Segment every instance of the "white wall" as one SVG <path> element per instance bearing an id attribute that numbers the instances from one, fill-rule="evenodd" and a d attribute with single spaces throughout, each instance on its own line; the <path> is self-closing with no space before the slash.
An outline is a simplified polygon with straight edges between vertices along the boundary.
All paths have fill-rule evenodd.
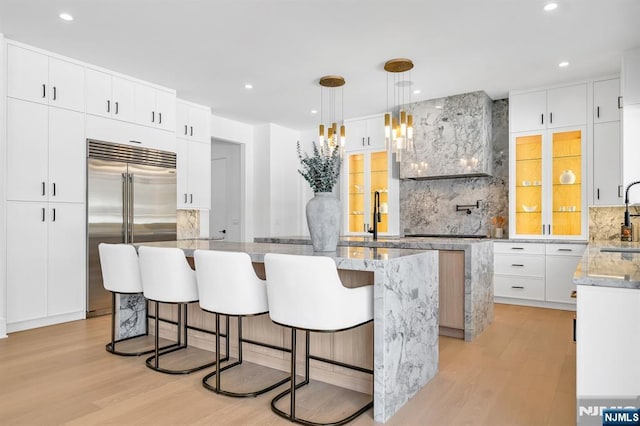
<path id="1" fill-rule="evenodd" d="M 3 34 L 0 33 L 0 134 L 0 338 L 6 337 L 6 314 L 7 310 L 6 303 L 6 247 L 5 211 L 6 207 L 5 200 L 5 188 L 7 164 L 6 163 L 6 127 L 5 123 L 6 115 L 5 107 L 6 81 L 6 65 L 5 44 Z"/>
<path id="2" fill-rule="evenodd" d="M 254 194 L 254 210 L 246 212 L 252 216 L 254 227 L 254 235 L 260 237 L 271 236 L 271 209 L 270 202 L 271 192 L 270 163 L 269 159 L 270 141 L 270 124 L 263 125 L 255 126 L 254 131 L 254 162 L 252 166 L 254 174 L 253 178 Z M 247 167 L 252 167 L 248 162 Z"/>
<path id="3" fill-rule="evenodd" d="M 300 132 L 276 125 L 270 124 L 270 168 L 271 186 L 270 202 L 271 210 L 270 236 L 284 236 L 299 235 L 303 232 L 300 212 L 301 202 L 301 186 L 306 183 L 297 171 L 299 167 L 296 149 L 296 144 L 300 137 Z"/>

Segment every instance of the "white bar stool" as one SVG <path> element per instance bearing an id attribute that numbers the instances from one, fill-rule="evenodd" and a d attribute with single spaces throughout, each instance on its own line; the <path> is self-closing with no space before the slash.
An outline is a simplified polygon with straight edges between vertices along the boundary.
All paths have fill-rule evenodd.
<path id="1" fill-rule="evenodd" d="M 212 366 L 215 362 L 211 362 L 184 369 L 177 370 L 159 367 L 159 357 L 188 347 L 188 338 L 187 327 L 188 323 L 187 308 L 188 303 L 198 302 L 198 294 L 195 273 L 189 265 L 182 250 L 177 248 L 164 248 L 140 246 L 138 249 L 144 297 L 155 303 L 155 354 L 146 360 L 146 365 L 150 368 L 157 371 L 170 374 L 188 374 Z M 158 308 L 160 303 L 178 304 L 177 347 L 160 352 L 159 343 L 159 335 Z M 184 332 L 184 344 L 181 336 Z"/>
<path id="2" fill-rule="evenodd" d="M 243 364 L 242 345 L 245 341 L 242 336 L 242 317 L 264 315 L 268 310 L 266 282 L 257 277 L 248 254 L 240 252 L 227 252 L 203 250 L 195 250 L 194 255 L 199 296 L 199 304 L 203 310 L 215 314 L 216 332 L 216 370 L 203 378 L 202 383 L 205 388 L 217 393 L 234 397 L 254 397 L 272 390 L 289 381 L 288 377 L 261 389 L 249 392 L 234 392 L 222 389 L 221 384 L 221 372 Z M 220 366 L 220 328 L 219 319 L 220 315 L 237 317 L 238 333 L 238 360 L 223 367 Z M 247 342 L 279 349 L 274 346 L 251 341 Z M 215 387 L 208 383 L 209 379 L 215 375 Z M 229 340 L 229 330 L 227 321 L 227 344 Z"/>
<path id="3" fill-rule="evenodd" d="M 338 274 L 335 262 L 330 257 L 274 254 L 268 253 L 264 258 L 269 306 L 269 315 L 274 323 L 291 328 L 292 347 L 290 388 L 272 399 L 271 408 L 277 414 L 294 422 L 307 425 L 341 425 L 353 420 L 373 406 L 373 400 L 345 418 L 328 423 L 319 423 L 296 417 L 295 410 L 296 389 L 309 383 L 309 358 L 372 374 L 372 370 L 309 355 L 309 332 L 337 332 L 357 327 L 373 320 L 373 285 L 354 288 L 344 287 Z M 304 381 L 296 385 L 296 329 L 305 331 L 306 341 Z M 276 407 L 276 403 L 290 393 L 290 412 L 286 413 Z"/>
<path id="4" fill-rule="evenodd" d="M 148 303 L 146 303 L 145 310 L 145 334 L 119 339 L 115 339 L 116 327 L 115 319 L 116 315 L 116 294 L 142 294 L 143 290 L 140 271 L 138 256 L 133 246 L 126 244 L 114 244 L 100 243 L 98 246 L 104 288 L 112 293 L 111 341 L 105 345 L 105 349 L 112 354 L 123 356 L 138 356 L 153 352 L 154 348 L 130 352 L 116 350 L 116 343 L 132 340 L 138 338 L 148 336 Z M 160 348 L 163 350 L 176 345 L 174 344 Z"/>

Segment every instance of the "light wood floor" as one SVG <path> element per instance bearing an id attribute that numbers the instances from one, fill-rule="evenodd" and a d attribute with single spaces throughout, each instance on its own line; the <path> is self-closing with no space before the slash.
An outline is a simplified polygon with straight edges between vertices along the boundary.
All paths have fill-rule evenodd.
<path id="1" fill-rule="evenodd" d="M 257 398 L 237 399 L 214 394 L 201 387 L 202 371 L 186 376 L 172 376 L 154 372 L 144 366 L 143 358 L 114 357 L 103 349 L 109 337 L 109 317 L 101 317 L 12 334 L 8 339 L 0 340 L 0 425 L 99 424 L 134 424 L 271 425 L 292 424 L 271 413 L 269 402 L 280 389 Z M 444 337 L 440 339 L 440 373 L 389 421 L 386 425 L 575 425 L 575 345 L 571 340 L 573 313 L 569 312 L 507 305 L 496 305 L 494 323 L 473 343 Z M 344 409 L 351 399 L 363 396 L 321 383 L 313 383 L 314 398 L 300 394 L 301 414 L 317 414 L 322 419 Z M 371 410 L 355 421 L 354 425 L 374 425 Z M 261 378 L 257 371 L 248 371 L 252 380 Z"/>

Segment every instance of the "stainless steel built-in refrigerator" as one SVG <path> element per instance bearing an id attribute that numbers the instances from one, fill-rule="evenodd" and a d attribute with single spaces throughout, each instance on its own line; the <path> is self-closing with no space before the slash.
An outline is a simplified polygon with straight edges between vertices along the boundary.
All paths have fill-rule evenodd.
<path id="1" fill-rule="evenodd" d="M 125 243 L 176 240 L 176 157 L 174 153 L 124 145 L 88 140 L 87 178 L 88 266 L 87 317 L 111 313 L 111 295 L 103 287 L 97 246 L 100 242 L 113 243 Z"/>

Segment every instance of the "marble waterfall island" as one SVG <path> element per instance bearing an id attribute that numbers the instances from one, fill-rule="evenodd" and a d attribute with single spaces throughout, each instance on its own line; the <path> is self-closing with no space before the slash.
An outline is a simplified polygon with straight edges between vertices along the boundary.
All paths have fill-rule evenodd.
<path id="1" fill-rule="evenodd" d="M 312 336 L 312 351 L 336 353 L 338 348 L 348 346 L 352 348 L 350 356 L 369 359 L 373 354 L 373 381 L 374 421 L 385 422 L 437 374 L 439 358 L 438 317 L 439 280 L 438 252 L 431 250 L 416 250 L 385 248 L 338 247 L 337 251 L 329 255 L 335 262 L 345 286 L 374 285 L 374 306 L 373 335 L 361 341 L 350 341 L 357 329 L 352 332 L 335 333 L 333 343 L 323 340 L 324 336 Z M 165 242 L 140 243 L 135 246 L 172 247 L 183 249 L 187 257 L 192 257 L 195 249 L 206 250 L 237 251 L 249 253 L 258 274 L 263 265 L 265 253 L 275 253 L 317 256 L 310 245 L 254 243 L 238 243 L 204 240 L 182 240 Z M 274 325 L 266 317 L 267 324 L 260 324 L 252 338 L 259 340 L 274 337 L 265 335 L 266 331 L 277 330 L 281 342 L 285 342 L 285 329 Z M 287 371 L 289 362 L 284 357 L 280 359 L 270 358 L 266 365 Z M 249 362 L 264 363 L 265 357 L 263 352 L 250 360 L 250 347 L 243 351 Z M 311 366 L 311 379 L 323 380 L 329 374 Z M 204 326 L 211 330 L 212 316 L 202 315 Z M 346 380 L 333 382 L 342 385 L 352 378 L 341 372 Z M 121 322 L 121 331 L 131 330 L 129 326 Z M 247 326 L 243 325 L 243 330 L 250 331 L 251 323 L 247 320 Z M 322 348 L 314 342 L 327 342 Z M 197 339 L 190 338 L 190 343 L 196 344 Z M 190 322 L 197 316 L 190 314 Z M 370 382 L 366 391 L 370 392 Z"/>

